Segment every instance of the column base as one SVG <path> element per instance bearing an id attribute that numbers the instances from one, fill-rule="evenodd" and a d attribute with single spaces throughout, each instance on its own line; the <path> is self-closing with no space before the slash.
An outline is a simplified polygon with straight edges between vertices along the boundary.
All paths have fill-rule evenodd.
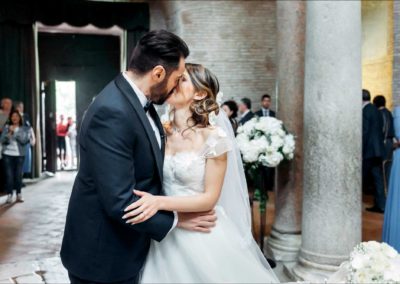
<path id="1" fill-rule="evenodd" d="M 281 262 L 296 262 L 298 258 L 299 253 L 301 244 L 301 234 L 297 234 L 281 233 L 276 230 L 273 227 L 271 233 L 267 240 L 267 244 L 264 250 L 264 254 L 276 261 Z"/>
<path id="2" fill-rule="evenodd" d="M 299 256 L 298 262 L 294 267 L 290 268 L 286 267 L 286 271 L 285 272 L 292 280 L 297 281 L 305 281 L 313 283 L 325 283 L 329 277 L 339 269 L 339 266 L 319 264 L 305 259 L 303 257 Z"/>

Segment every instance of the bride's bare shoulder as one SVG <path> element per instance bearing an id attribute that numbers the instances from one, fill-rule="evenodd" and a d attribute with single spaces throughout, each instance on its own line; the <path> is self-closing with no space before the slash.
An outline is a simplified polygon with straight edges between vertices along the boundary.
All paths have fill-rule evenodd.
<path id="1" fill-rule="evenodd" d="M 218 128 L 213 126 L 209 126 L 200 129 L 199 133 L 205 141 L 206 140 L 209 138 L 209 137 L 218 133 Z"/>

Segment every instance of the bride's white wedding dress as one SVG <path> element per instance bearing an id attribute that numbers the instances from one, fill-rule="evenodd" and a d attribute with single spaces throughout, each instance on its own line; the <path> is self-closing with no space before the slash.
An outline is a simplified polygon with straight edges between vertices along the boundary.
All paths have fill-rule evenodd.
<path id="1" fill-rule="evenodd" d="M 140 282 L 145 283 L 278 283 L 277 279 L 265 260 L 260 259 L 260 252 L 250 235 L 251 241 L 244 242 L 241 233 L 235 224 L 230 218 L 222 206 L 218 205 L 216 209 L 218 220 L 211 233 L 192 232 L 177 228 L 170 232 L 161 243 L 152 240 L 150 250 L 142 274 Z M 219 128 L 214 134 L 209 137 L 202 150 L 198 152 L 181 152 L 174 155 L 165 157 L 164 168 L 164 186 L 165 194 L 169 196 L 186 196 L 200 194 L 204 189 L 204 181 L 206 160 L 232 150 L 232 144 L 223 130 Z"/>

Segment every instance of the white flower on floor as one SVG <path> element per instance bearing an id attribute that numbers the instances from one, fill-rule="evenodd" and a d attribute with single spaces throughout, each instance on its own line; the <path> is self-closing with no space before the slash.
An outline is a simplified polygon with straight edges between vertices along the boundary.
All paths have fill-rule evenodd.
<path id="1" fill-rule="evenodd" d="M 397 251 L 385 243 L 379 243 L 375 241 L 371 241 L 367 242 L 364 242 L 356 246 L 352 253 L 350 255 L 350 259 L 348 268 L 349 272 L 348 279 L 348 283 L 400 283 L 400 256 Z"/>

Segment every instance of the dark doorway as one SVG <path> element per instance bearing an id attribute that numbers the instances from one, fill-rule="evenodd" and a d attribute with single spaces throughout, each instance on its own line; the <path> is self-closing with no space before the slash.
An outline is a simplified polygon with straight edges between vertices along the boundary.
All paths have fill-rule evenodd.
<path id="1" fill-rule="evenodd" d="M 49 33 L 39 33 L 38 39 L 40 77 L 40 82 L 45 82 L 42 86 L 49 86 L 55 81 L 75 81 L 76 107 L 76 116 L 72 118 L 76 123 L 78 131 L 83 114 L 93 99 L 120 71 L 120 38 L 116 36 L 101 35 L 97 35 Z M 50 141 L 54 141 L 56 136 L 57 120 L 62 115 L 67 116 L 63 113 L 58 113 L 56 107 L 60 102 L 57 103 L 57 93 L 51 88 L 45 88 L 43 102 L 41 108 L 43 120 L 41 124 L 42 128 L 51 127 L 51 129 L 42 129 L 42 133 L 45 134 L 43 146 Z M 48 171 L 54 172 L 54 165 L 57 164 L 57 156 L 54 157 L 55 149 L 54 143 L 50 143 L 50 147 L 43 147 L 44 167 L 48 164 Z M 58 168 L 63 167 L 59 160 Z"/>

